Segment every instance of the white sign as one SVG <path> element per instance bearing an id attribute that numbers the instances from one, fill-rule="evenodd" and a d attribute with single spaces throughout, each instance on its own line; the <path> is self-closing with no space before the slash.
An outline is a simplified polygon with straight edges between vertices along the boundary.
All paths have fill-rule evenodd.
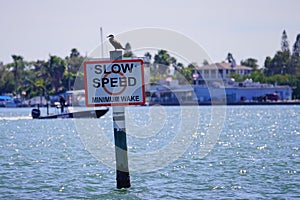
<path id="1" fill-rule="evenodd" d="M 85 95 L 86 99 L 86 106 L 110 106 L 133 105 L 141 105 L 145 104 L 144 70 L 143 60 L 139 59 L 133 60 L 119 60 L 97 61 L 90 61 L 84 62 Z"/>

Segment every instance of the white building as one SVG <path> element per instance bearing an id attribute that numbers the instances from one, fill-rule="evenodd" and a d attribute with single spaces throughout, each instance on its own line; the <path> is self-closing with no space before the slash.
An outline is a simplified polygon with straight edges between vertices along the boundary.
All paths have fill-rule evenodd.
<path id="1" fill-rule="evenodd" d="M 196 70 L 194 72 L 193 76 L 195 85 L 207 84 L 208 83 L 217 81 L 219 82 L 221 81 L 226 82 L 230 79 L 231 73 L 236 73 L 242 76 L 249 75 L 253 69 L 250 67 L 239 65 L 235 65 L 234 67 L 231 63 L 227 63 L 223 62 L 224 63 L 216 63 L 200 67 Z"/>

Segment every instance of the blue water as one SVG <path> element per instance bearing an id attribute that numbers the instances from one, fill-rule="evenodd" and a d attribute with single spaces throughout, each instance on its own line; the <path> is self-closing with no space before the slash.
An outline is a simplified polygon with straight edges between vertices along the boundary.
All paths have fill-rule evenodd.
<path id="1" fill-rule="evenodd" d="M 98 135 L 84 136 L 85 129 L 87 133 L 99 129 L 111 143 L 113 139 L 112 132 L 111 111 L 99 120 L 72 119 L 33 120 L 28 117 L 30 109 L 14 109 L 0 108 L 0 199 L 151 199 L 261 199 L 300 199 L 300 160 L 299 156 L 300 140 L 300 106 L 227 106 L 226 110 L 225 121 L 220 121 L 221 127 L 218 140 L 212 142 L 215 146 L 204 156 L 201 152 L 205 145 L 205 137 L 209 128 L 214 125 L 211 121 L 211 107 L 188 107 L 187 111 L 191 113 L 199 111 L 199 115 L 197 127 L 191 122 L 185 121 L 178 117 L 182 107 L 131 107 L 126 110 L 127 118 L 131 123 L 127 125 L 127 130 L 134 134 L 128 134 L 128 147 L 130 163 L 132 167 L 131 176 L 131 188 L 119 190 L 116 187 L 114 163 L 109 163 L 114 152 L 103 152 L 100 159 L 87 138 L 98 139 Z M 163 163 L 164 159 L 159 160 L 155 163 L 149 163 L 150 156 L 142 160 L 134 156 L 146 155 L 151 151 L 163 149 L 160 153 L 162 158 L 167 155 L 175 158 L 170 161 Z M 192 138 L 191 143 L 183 149 L 183 153 L 178 154 L 178 147 L 182 144 L 174 139 L 180 130 L 189 133 L 191 129 L 191 137 L 187 136 L 179 139 L 185 144 Z M 164 148 L 173 143 L 177 143 L 173 148 Z M 107 148 L 113 148 L 110 143 Z M 183 114 L 188 118 L 188 113 Z"/>

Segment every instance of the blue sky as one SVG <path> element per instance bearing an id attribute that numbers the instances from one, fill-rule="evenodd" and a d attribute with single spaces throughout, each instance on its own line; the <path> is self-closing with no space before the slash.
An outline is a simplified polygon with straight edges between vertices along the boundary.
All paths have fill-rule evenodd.
<path id="1" fill-rule="evenodd" d="M 129 1 L 95 0 L 0 0 L 0 25 L 1 29 L 0 40 L 0 61 L 7 63 L 12 61 L 11 54 L 20 54 L 27 60 L 48 59 L 49 54 L 56 55 L 63 57 L 67 56 L 72 48 L 77 48 L 83 55 L 93 50 L 100 43 L 100 27 L 103 27 L 104 35 L 112 33 L 116 34 L 144 27 L 154 27 L 170 29 L 178 32 L 190 38 L 203 47 L 214 62 L 219 62 L 225 60 L 227 53 L 231 52 L 237 61 L 251 57 L 257 59 L 262 66 L 266 56 L 273 56 L 280 48 L 281 34 L 285 28 L 287 32 L 291 47 L 300 31 L 300 1 L 296 0 L 279 1 L 269 0 L 253 0 L 249 1 L 239 0 L 222 0 L 168 1 L 155 0 L 151 1 L 137 0 Z"/>

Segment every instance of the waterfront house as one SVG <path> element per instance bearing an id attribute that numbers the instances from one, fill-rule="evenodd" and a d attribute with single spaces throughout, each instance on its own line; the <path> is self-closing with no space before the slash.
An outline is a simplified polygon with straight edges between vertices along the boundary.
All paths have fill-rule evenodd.
<path id="1" fill-rule="evenodd" d="M 193 71 L 193 75 L 194 81 L 194 85 L 201 85 L 205 84 L 205 85 L 209 84 L 218 83 L 227 83 L 230 81 L 230 77 L 232 73 L 235 73 L 241 75 L 239 76 L 244 76 L 248 75 L 254 70 L 250 67 L 245 66 L 241 65 L 234 65 L 231 63 L 221 62 L 223 63 L 216 63 L 202 66 Z"/>

